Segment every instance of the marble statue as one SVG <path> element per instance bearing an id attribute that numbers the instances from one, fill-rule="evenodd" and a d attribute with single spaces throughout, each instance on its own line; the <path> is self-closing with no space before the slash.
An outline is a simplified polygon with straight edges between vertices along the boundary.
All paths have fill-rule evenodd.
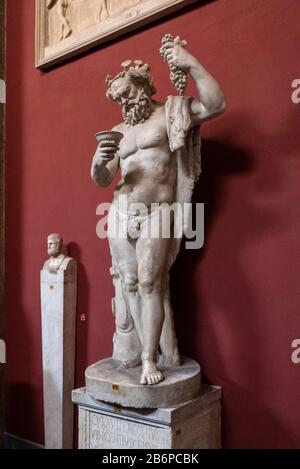
<path id="1" fill-rule="evenodd" d="M 199 128 L 204 122 L 221 114 L 226 108 L 225 98 L 219 84 L 187 49 L 185 42 L 166 34 L 162 41 L 161 54 L 169 66 L 172 80 L 180 95 L 168 96 L 164 104 L 152 98 L 156 91 L 149 65 L 137 59 L 134 63 L 127 59 L 122 65 L 124 69 L 115 77 L 107 76 L 107 97 L 121 106 L 123 122 L 117 125 L 102 138 L 98 133 L 99 144 L 92 162 L 91 177 L 99 187 L 111 185 L 119 167 L 121 172 L 121 180 L 117 183 L 108 219 L 108 235 L 112 261 L 112 274 L 116 292 L 113 307 L 116 323 L 113 358 L 120 360 L 125 368 L 141 366 L 140 385 L 156 385 L 164 380 L 162 366 L 177 367 L 180 363 L 169 291 L 169 271 L 178 254 L 181 237 L 147 236 L 150 226 L 159 229 L 164 212 L 175 202 L 182 204 L 191 202 L 193 188 L 201 172 Z M 194 97 L 183 97 L 188 75 L 194 80 L 198 95 Z M 115 224 L 126 228 L 125 236 L 113 236 Z M 120 202 L 125 197 L 128 203 L 124 211 Z"/>
<path id="2" fill-rule="evenodd" d="M 57 233 L 53 233 L 48 236 L 47 241 L 47 252 L 50 257 L 45 263 L 43 269 L 49 271 L 47 272 L 56 273 L 60 270 L 66 270 L 68 266 L 72 264 L 72 259 L 68 257 L 62 253 L 63 242 L 63 238 Z"/>
<path id="3" fill-rule="evenodd" d="M 69 449 L 73 447 L 73 406 L 70 398 L 74 383 L 75 371 L 75 337 L 77 293 L 77 263 L 75 259 L 66 256 L 62 253 L 63 239 L 59 234 L 54 233 L 49 235 L 47 239 L 48 254 L 50 258 L 45 262 L 40 274 L 41 312 L 43 380 L 44 414 L 44 423 L 45 445 L 46 449 Z"/>

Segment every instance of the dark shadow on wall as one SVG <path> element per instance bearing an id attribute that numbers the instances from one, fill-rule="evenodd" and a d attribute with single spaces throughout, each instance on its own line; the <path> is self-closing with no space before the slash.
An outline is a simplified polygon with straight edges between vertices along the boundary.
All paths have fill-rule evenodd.
<path id="1" fill-rule="evenodd" d="M 77 304 L 76 327 L 76 342 L 75 365 L 75 378 L 74 389 L 85 386 L 84 370 L 85 370 L 87 362 L 87 341 L 88 327 L 87 327 L 89 304 L 89 285 L 85 266 L 81 261 L 81 248 L 74 242 L 68 243 L 68 255 L 73 258 L 76 259 L 78 272 L 77 277 Z M 78 440 L 78 416 L 77 405 L 74 408 L 74 440 L 73 442 L 74 448 L 77 448 Z"/>
<path id="2" fill-rule="evenodd" d="M 33 441 L 35 442 L 37 438 L 36 433 L 40 426 L 41 417 L 39 411 L 40 393 L 40 389 L 36 386 L 25 383 L 9 383 L 6 393 L 6 408 L 9 412 L 8 416 L 9 418 L 9 426 L 6 426 L 6 431 L 13 434 L 15 436 L 22 437 L 27 440 Z M 34 433 L 29 432 L 29 428 L 33 429 Z M 41 434 L 43 436 L 43 429 Z"/>
<path id="3" fill-rule="evenodd" d="M 204 380 L 223 387 L 223 445 L 228 448 L 238 447 L 257 448 L 275 447 L 290 448 L 298 446 L 293 430 L 288 428 L 283 416 L 271 410 L 263 388 L 268 388 L 270 377 L 278 386 L 279 374 L 271 375 L 264 360 L 266 335 L 270 335 L 266 316 L 272 311 L 264 312 L 261 306 L 264 300 L 261 278 L 256 279 L 255 256 L 250 267 L 243 254 L 253 252 L 252 247 L 277 240 L 276 234 L 294 229 L 292 218 L 293 207 L 288 205 L 290 201 L 290 179 L 294 161 L 298 154 L 297 129 L 298 122 L 295 108 L 291 108 L 290 114 L 286 116 L 280 133 L 265 132 L 249 114 L 242 115 L 228 114 L 229 124 L 225 124 L 228 137 L 221 140 L 204 140 L 202 148 L 203 171 L 194 193 L 193 202 L 205 202 L 205 242 L 202 250 L 186 250 L 183 246 L 172 271 L 171 280 L 171 289 L 176 328 L 181 353 L 196 359 L 202 366 Z M 229 212 L 228 207 L 228 192 L 233 185 L 227 180 L 235 176 L 245 184 L 237 195 L 240 199 Z M 227 233 L 231 242 L 222 244 L 222 234 L 215 233 L 216 222 L 225 209 L 230 218 L 227 223 L 223 220 L 220 225 Z M 248 145 L 247 149 L 235 144 L 233 136 L 247 133 L 251 136 L 251 140 L 241 137 Z M 205 270 L 200 267 L 209 265 L 209 279 L 214 283 L 203 289 Z M 265 272 L 269 275 L 268 282 L 272 284 L 272 262 Z M 254 428 L 249 428 L 247 417 L 253 422 L 261 422 Z M 237 422 L 245 420 L 245 424 L 236 428 Z M 220 262 L 216 259 L 215 249 L 221 257 Z M 214 245 L 211 244 L 211 237 L 214 232 Z M 221 270 L 211 270 L 217 264 Z M 224 348 L 224 335 L 228 349 Z M 258 262 L 264 263 L 263 256 Z"/>
<path id="4" fill-rule="evenodd" d="M 178 335 L 179 348 L 182 355 L 190 356 L 200 363 L 202 370 L 202 382 L 210 383 L 209 372 L 199 350 L 199 326 L 202 326 L 204 319 L 201 315 L 203 308 L 201 301 L 201 280 L 196 271 L 198 267 L 204 260 L 211 233 L 215 222 L 226 204 L 226 179 L 231 176 L 250 173 L 253 169 L 253 162 L 249 152 L 233 143 L 229 139 L 222 141 L 207 139 L 202 141 L 201 153 L 202 157 L 202 173 L 194 190 L 193 199 L 193 215 L 195 211 L 195 203 L 204 203 L 205 218 L 204 225 L 204 244 L 201 249 L 189 250 L 184 248 L 185 238 L 183 241 L 179 255 L 171 272 L 171 292 L 174 308 L 175 324 Z M 215 348 L 215 352 L 218 356 L 220 365 L 222 368 L 222 352 L 218 346 L 218 338 L 216 335 L 214 343 L 210 346 Z M 224 384 L 220 382 L 210 384 Z M 223 428 L 222 435 L 226 433 Z"/>
<path id="5" fill-rule="evenodd" d="M 202 173 L 194 190 L 193 199 L 193 210 L 196 203 L 204 203 L 205 207 L 204 238 L 204 245 L 201 249 L 189 250 L 184 248 L 185 238 L 183 241 L 179 255 L 171 273 L 171 281 L 172 301 L 174 305 L 176 328 L 180 333 L 178 338 L 181 354 L 197 357 L 198 341 L 196 324 L 201 313 L 201 305 L 197 303 L 196 291 L 202 288 L 195 276 L 195 270 L 205 256 L 206 248 L 215 221 L 221 211 L 226 195 L 224 191 L 224 184 L 227 177 L 231 175 L 249 172 L 251 168 L 251 155 L 244 150 L 232 144 L 210 139 L 202 141 Z M 187 311 L 183 318 L 182 311 Z M 181 272 L 185 272 L 188 274 L 183 276 Z M 185 323 L 188 316 L 188 325 Z"/>
<path id="6" fill-rule="evenodd" d="M 10 9 L 15 8 L 7 2 L 7 16 L 14 19 L 9 23 L 10 35 L 13 34 L 15 42 L 7 42 L 7 83 L 6 142 L 6 193 L 5 274 L 5 336 L 7 344 L 7 363 L 5 379 L 5 431 L 21 437 L 42 443 L 41 438 L 43 434 L 42 421 L 42 403 L 41 386 L 35 386 L 29 383 L 37 371 L 33 364 L 36 360 L 33 341 L 29 323 L 28 312 L 24 308 L 22 301 L 24 293 L 22 280 L 24 247 L 22 237 L 23 217 L 22 208 L 24 152 L 24 137 L 22 117 L 23 113 L 24 89 L 21 77 L 24 66 L 23 53 L 15 53 L 16 44 L 21 45 L 24 35 L 24 25 L 23 18 L 25 2 L 19 2 L 17 15 Z M 39 282 L 39 273 L 37 269 L 35 282 Z"/>

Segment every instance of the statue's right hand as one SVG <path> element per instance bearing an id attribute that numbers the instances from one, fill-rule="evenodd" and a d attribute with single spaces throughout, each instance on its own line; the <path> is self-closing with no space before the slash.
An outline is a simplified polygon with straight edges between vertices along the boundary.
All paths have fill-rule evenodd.
<path id="1" fill-rule="evenodd" d="M 100 142 L 95 157 L 95 163 L 101 164 L 101 162 L 107 162 L 113 159 L 115 156 L 119 148 L 119 144 L 117 143 L 113 140 L 107 140 Z"/>

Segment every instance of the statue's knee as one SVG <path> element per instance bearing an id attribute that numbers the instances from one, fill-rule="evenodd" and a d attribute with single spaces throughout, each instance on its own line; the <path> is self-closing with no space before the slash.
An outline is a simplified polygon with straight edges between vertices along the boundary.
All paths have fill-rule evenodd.
<path id="1" fill-rule="evenodd" d="M 136 292 L 138 288 L 138 283 L 137 276 L 133 274 L 129 273 L 127 273 L 123 275 L 122 283 L 123 287 L 126 292 Z"/>
<path id="2" fill-rule="evenodd" d="M 155 292 L 160 292 L 161 287 L 160 282 L 153 280 L 155 279 L 145 277 L 143 279 L 142 277 L 139 281 L 140 292 L 141 296 L 144 296 L 152 294 Z"/>

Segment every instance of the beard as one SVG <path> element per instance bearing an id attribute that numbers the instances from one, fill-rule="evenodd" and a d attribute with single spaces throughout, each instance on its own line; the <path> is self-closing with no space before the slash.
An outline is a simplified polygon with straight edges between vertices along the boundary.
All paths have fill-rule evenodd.
<path id="1" fill-rule="evenodd" d="M 153 111 L 152 102 L 151 98 L 150 98 L 143 89 L 140 94 L 136 98 L 132 99 L 128 99 L 128 101 L 123 105 L 122 110 L 122 114 L 125 124 L 131 127 L 144 122 L 149 118 Z"/>
<path id="2" fill-rule="evenodd" d="M 48 256 L 55 257 L 56 257 L 60 254 L 60 250 L 57 248 L 49 248 L 47 251 Z"/>

